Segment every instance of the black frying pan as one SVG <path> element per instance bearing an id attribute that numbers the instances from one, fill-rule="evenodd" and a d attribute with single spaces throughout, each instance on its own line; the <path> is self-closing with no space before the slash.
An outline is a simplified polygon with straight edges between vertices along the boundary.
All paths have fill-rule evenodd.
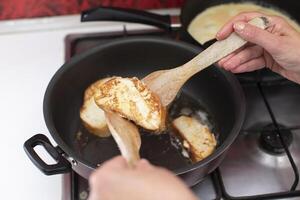
<path id="1" fill-rule="evenodd" d="M 181 28 L 179 32 L 180 39 L 187 42 L 197 44 L 198 42 L 188 33 L 187 29 L 190 23 L 199 13 L 212 6 L 226 3 L 235 2 L 252 2 L 262 6 L 269 7 L 280 10 L 286 13 L 294 19 L 300 22 L 299 7 L 300 9 L 300 1 L 290 0 L 226 0 L 187 0 L 183 7 L 182 7 L 180 16 Z M 168 31 L 172 31 L 172 25 L 174 21 L 177 21 L 176 17 L 168 15 L 161 15 L 139 10 L 119 8 L 107 7 L 100 7 L 93 9 L 89 10 L 82 13 L 81 19 L 83 22 L 92 21 L 118 21 L 133 22 L 151 25 L 159 27 Z M 205 46 L 208 46 L 216 40 L 206 42 Z"/>
<path id="2" fill-rule="evenodd" d="M 85 178 L 102 162 L 120 153 L 112 137 L 104 139 L 96 137 L 84 130 L 79 119 L 79 109 L 82 103 L 83 93 L 88 86 L 96 80 L 110 75 L 137 76 L 141 78 L 152 71 L 181 65 L 199 53 L 199 48 L 182 42 L 153 37 L 139 37 L 122 39 L 92 49 L 73 58 L 62 66 L 54 76 L 48 86 L 44 99 L 44 116 L 46 124 L 51 135 L 59 146 L 55 147 L 51 144 L 46 136 L 39 134 L 34 136 L 25 142 L 24 147 L 27 154 L 34 164 L 43 172 L 48 175 L 70 172 L 71 168 Z M 193 164 L 186 162 L 172 144 L 168 134 L 157 136 L 142 132 L 142 141 L 141 156 L 147 158 L 154 164 L 166 167 L 184 179 L 189 185 L 193 185 L 217 167 L 224 157 L 227 150 L 239 132 L 244 118 L 245 106 L 243 94 L 238 82 L 231 74 L 215 67 L 211 67 L 196 75 L 187 82 L 179 99 L 179 108 L 187 103 L 198 109 L 206 110 L 214 127 L 214 131 L 218 138 L 218 145 L 216 151 L 204 160 Z M 83 21 L 104 20 L 123 20 L 151 24 L 170 30 L 170 17 L 153 15 L 142 12 L 129 13 L 125 10 L 117 10 L 109 8 L 100 8 L 84 13 L 82 17 Z M 182 25 L 180 33 L 181 39 L 194 42 L 186 31 L 188 24 L 198 13 L 210 6 L 226 2 L 234 2 L 223 0 L 188 0 L 182 10 L 180 18 Z M 254 2 L 280 8 L 288 13 L 300 22 L 298 13 L 299 2 L 290 0 L 267 0 Z M 57 162 L 57 164 L 51 165 L 46 164 L 37 154 L 33 148 L 38 145 L 42 145 Z M 176 116 L 176 105 L 172 115 Z M 81 136 L 77 135 L 79 130 L 83 132 Z"/>
<path id="3" fill-rule="evenodd" d="M 54 147 L 44 135 L 38 134 L 25 142 L 24 147 L 27 154 L 38 168 L 48 175 L 67 172 L 72 169 L 82 176 L 87 178 L 97 165 L 120 153 L 112 137 L 106 138 L 99 138 L 86 131 L 82 125 L 79 116 L 79 110 L 82 103 L 84 90 L 92 83 L 98 79 L 113 75 L 128 77 L 137 76 L 141 78 L 153 71 L 179 66 L 194 57 L 201 50 L 193 45 L 178 41 L 156 37 L 136 37 L 119 39 L 89 50 L 74 57 L 60 68 L 49 83 L 44 99 L 44 118 L 49 131 L 58 145 Z M 242 125 L 245 112 L 245 103 L 243 93 L 239 84 L 233 75 L 216 67 L 210 67 L 196 75 L 185 84 L 181 94 L 171 107 L 170 116 L 174 118 L 180 115 L 179 110 L 184 107 L 188 107 L 192 110 L 201 110 L 207 112 L 214 131 L 217 137 L 218 145 L 214 153 L 198 163 L 190 163 L 172 143 L 171 132 L 159 136 L 141 131 L 142 139 L 141 156 L 150 160 L 153 164 L 166 167 L 184 179 L 189 185 L 193 185 L 215 169 L 224 157 L 225 153 L 236 137 Z M 43 145 L 46 149 L 59 163 L 53 165 L 48 165 L 36 154 L 34 147 L 38 145 Z"/>

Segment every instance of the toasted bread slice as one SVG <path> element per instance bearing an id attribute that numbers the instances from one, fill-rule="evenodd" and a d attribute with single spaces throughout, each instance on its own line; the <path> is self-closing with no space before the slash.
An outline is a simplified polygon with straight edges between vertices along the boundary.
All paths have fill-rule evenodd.
<path id="1" fill-rule="evenodd" d="M 98 86 L 99 87 L 105 82 L 109 80 L 109 78 L 105 78 L 100 80 L 99 80 L 92 84 L 85 90 L 84 97 L 84 101 L 82 106 L 80 110 L 80 117 L 82 121 L 84 126 L 86 127 L 88 131 L 96 135 L 101 137 L 105 137 L 110 136 L 110 133 L 108 127 L 106 123 L 105 115 L 103 110 L 97 106 L 94 99 L 94 95 L 97 90 Z"/>
<path id="2" fill-rule="evenodd" d="M 105 110 L 110 110 L 119 113 L 121 116 L 133 121 L 137 124 L 144 128 L 149 130 L 158 132 L 165 128 L 165 117 L 166 113 L 165 109 L 162 105 L 159 98 L 152 92 L 147 88 L 145 84 L 135 77 L 131 78 L 113 77 L 100 86 L 95 95 L 95 101 L 98 106 Z"/>
<path id="3" fill-rule="evenodd" d="M 183 116 L 179 116 L 181 117 L 176 118 L 172 123 L 183 143 L 184 149 L 185 147 L 188 151 L 192 160 L 195 162 L 199 161 L 205 158 L 211 154 L 214 150 L 216 146 L 216 140 L 213 133 L 211 133 L 208 127 L 204 125 L 203 125 L 197 120 L 191 117 Z"/>

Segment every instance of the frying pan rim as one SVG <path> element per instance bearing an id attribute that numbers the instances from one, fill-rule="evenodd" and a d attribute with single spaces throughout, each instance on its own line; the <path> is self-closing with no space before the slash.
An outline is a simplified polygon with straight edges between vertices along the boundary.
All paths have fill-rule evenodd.
<path id="1" fill-rule="evenodd" d="M 179 46 L 185 49 L 190 50 L 196 54 L 199 53 L 200 48 L 194 45 L 181 41 L 177 41 L 173 39 L 166 38 L 162 38 L 158 36 L 135 36 L 130 38 L 120 38 L 106 44 L 99 45 L 73 57 L 68 61 L 61 66 L 55 73 L 51 79 L 46 89 L 43 102 L 43 113 L 45 122 L 49 132 L 55 141 L 65 154 L 80 162 L 84 165 L 89 168 L 96 169 L 94 168 L 98 167 L 81 157 L 76 154 L 64 141 L 56 129 L 52 114 L 51 115 L 52 110 L 50 105 L 51 101 L 51 97 L 54 90 L 57 82 L 63 74 L 73 67 L 73 65 L 82 60 L 85 59 L 103 49 L 108 48 L 112 46 L 136 42 L 147 42 L 162 43 L 166 44 Z M 245 99 L 244 94 L 240 85 L 236 78 L 231 74 L 221 69 L 218 69 L 223 75 L 227 80 L 236 95 L 236 101 L 234 106 L 237 107 L 236 120 L 230 132 L 224 141 L 211 155 L 204 159 L 199 162 L 177 169 L 171 171 L 178 175 L 183 174 L 205 165 L 214 160 L 218 158 L 223 152 L 227 150 L 234 141 L 238 134 L 244 120 L 245 114 Z"/>

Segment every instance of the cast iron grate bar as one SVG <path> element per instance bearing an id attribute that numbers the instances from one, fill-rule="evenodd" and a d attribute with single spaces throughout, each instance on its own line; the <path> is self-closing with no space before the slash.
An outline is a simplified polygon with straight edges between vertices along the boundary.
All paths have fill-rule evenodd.
<path id="1" fill-rule="evenodd" d="M 287 145 L 283 139 L 283 137 L 281 133 L 281 129 L 278 124 L 274 114 L 268 101 L 263 90 L 261 83 L 261 75 L 259 71 L 257 74 L 256 84 L 266 106 L 270 116 L 276 132 L 279 136 L 281 142 L 287 155 L 292 167 L 294 174 L 295 178 L 290 190 L 289 191 L 273 193 L 269 193 L 265 194 L 248 196 L 243 196 L 235 197 L 228 194 L 225 187 L 221 173 L 219 168 L 213 172 L 212 177 L 217 196 L 216 200 L 222 199 L 222 197 L 227 200 L 266 200 L 283 198 L 287 198 L 300 197 L 300 190 L 296 190 L 299 180 L 299 174 L 298 169 L 290 152 Z"/>
<path id="2" fill-rule="evenodd" d="M 260 82 L 258 82 L 257 85 L 261 95 L 267 108 L 269 113 L 272 120 L 272 122 L 275 127 L 276 131 L 279 136 L 281 142 L 287 155 L 293 169 L 295 177 L 294 182 L 290 190 L 293 191 L 295 190 L 298 184 L 299 180 L 299 174 L 298 169 L 290 152 L 286 144 L 283 139 L 283 137 L 281 133 L 280 129 L 273 112 L 267 99 L 260 84 Z"/>
<path id="3" fill-rule="evenodd" d="M 300 126 L 291 126 L 289 127 L 279 127 L 279 130 L 282 131 L 291 131 L 300 130 Z M 256 133 L 261 131 L 261 129 L 243 129 L 239 132 L 248 133 Z"/>
<path id="4" fill-rule="evenodd" d="M 218 176 L 217 171 L 219 171 L 219 168 L 218 168 L 209 176 L 211 177 L 214 188 L 216 194 L 216 198 L 213 200 L 222 200 L 223 194 L 224 192 L 222 191 L 224 191 L 222 187 L 221 186 L 219 179 L 218 181 Z"/>
<path id="5" fill-rule="evenodd" d="M 281 192 L 264 194 L 258 195 L 247 196 L 243 196 L 235 197 L 228 194 L 225 187 L 220 170 L 219 168 L 213 172 L 212 177 L 217 194 L 222 194 L 221 197 L 223 197 L 224 200 L 272 200 L 270 199 L 276 200 L 274 199 L 288 198 L 299 197 L 300 195 L 300 190 L 290 191 Z M 218 196 L 217 196 L 216 200 L 218 200 L 223 199 Z"/>
<path id="6" fill-rule="evenodd" d="M 71 200 L 75 200 L 79 198 L 75 195 L 79 194 L 78 182 L 78 175 L 76 176 L 74 171 L 72 171 L 70 176 L 71 182 Z"/>

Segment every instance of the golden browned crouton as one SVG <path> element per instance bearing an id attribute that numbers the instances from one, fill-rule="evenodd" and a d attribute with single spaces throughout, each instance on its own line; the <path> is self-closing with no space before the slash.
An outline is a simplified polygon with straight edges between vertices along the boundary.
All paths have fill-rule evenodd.
<path id="1" fill-rule="evenodd" d="M 166 113 L 165 109 L 162 105 L 159 98 L 153 92 L 149 90 L 145 84 L 135 77 L 131 78 L 113 77 L 100 86 L 95 95 L 95 101 L 98 106 L 105 110 L 113 111 L 119 113 L 121 116 L 133 121 L 137 124 L 146 129 L 158 132 L 159 131 L 165 129 L 165 117 Z"/>
<path id="2" fill-rule="evenodd" d="M 183 147 L 188 150 L 192 160 L 195 162 L 199 161 L 205 158 L 211 154 L 214 150 L 216 146 L 216 141 L 213 133 L 211 133 L 208 127 L 204 125 L 203 125 L 197 120 L 191 117 L 185 116 L 181 116 L 177 118 L 176 118 L 172 123 L 182 141 Z"/>
<path id="3" fill-rule="evenodd" d="M 98 87 L 99 87 L 105 82 L 109 80 L 109 78 L 106 78 L 99 80 L 90 85 L 85 91 L 84 96 L 84 101 L 82 106 L 80 110 L 80 117 L 84 125 L 88 130 L 90 132 L 96 135 L 101 137 L 105 137 L 110 136 L 110 133 L 107 126 L 104 111 L 100 108 L 99 108 L 95 102 L 94 97 L 95 92 L 96 92 Z"/>

